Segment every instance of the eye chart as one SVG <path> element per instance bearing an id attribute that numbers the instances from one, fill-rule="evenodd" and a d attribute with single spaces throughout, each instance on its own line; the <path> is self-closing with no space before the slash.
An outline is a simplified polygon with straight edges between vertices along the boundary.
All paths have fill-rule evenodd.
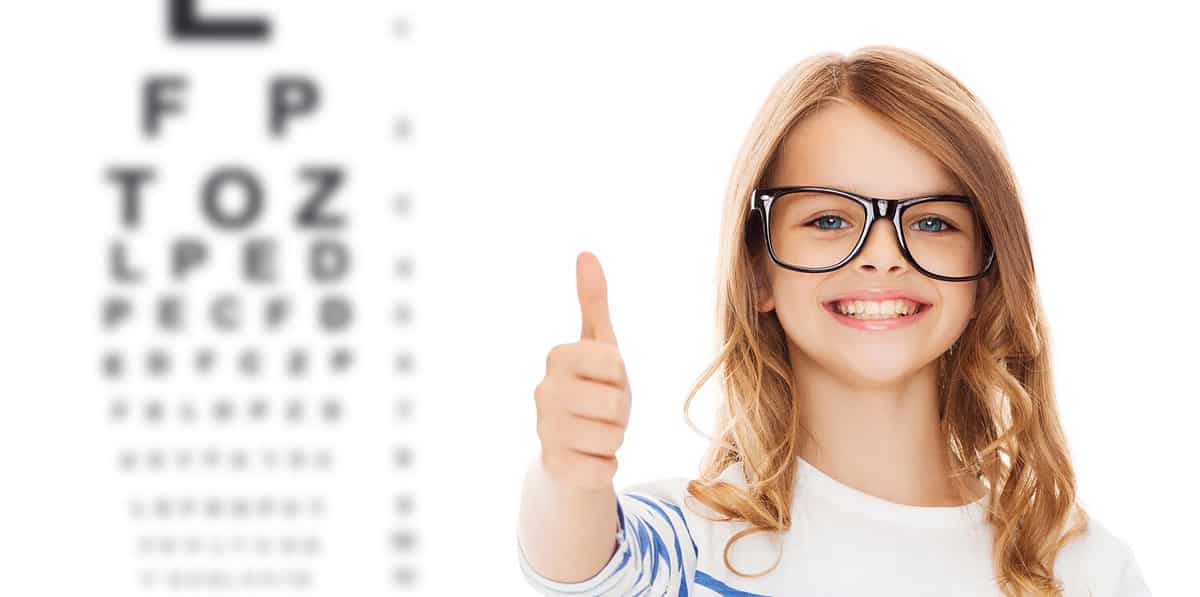
<path id="1" fill-rule="evenodd" d="M 95 115 L 108 144 L 96 163 L 94 200 L 101 205 L 103 242 L 91 248 L 104 282 L 93 305 L 99 338 L 93 373 L 100 391 L 93 414 L 104 419 L 109 492 L 117 497 L 112 550 L 123 553 L 112 594 L 414 595 L 423 587 L 415 427 L 420 424 L 419 251 L 412 234 L 422 202 L 412 191 L 418 128 L 405 71 L 412 68 L 414 18 L 398 3 L 270 2 L 212 2 L 173 0 L 128 11 L 120 33 L 139 40 L 125 59 L 103 65 L 115 107 Z"/>

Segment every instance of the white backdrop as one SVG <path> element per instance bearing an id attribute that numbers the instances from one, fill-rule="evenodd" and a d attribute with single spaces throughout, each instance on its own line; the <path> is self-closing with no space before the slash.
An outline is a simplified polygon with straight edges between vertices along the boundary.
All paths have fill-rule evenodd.
<path id="1" fill-rule="evenodd" d="M 683 423 L 681 407 L 691 383 L 714 354 L 714 276 L 721 197 L 741 139 L 771 85 L 791 64 L 813 53 L 883 43 L 911 48 L 944 65 L 980 96 L 1000 126 L 1025 199 L 1039 281 L 1051 326 L 1059 404 L 1088 512 L 1130 544 L 1155 595 L 1183 594 L 1191 583 L 1195 453 L 1197 320 L 1186 312 L 1197 278 L 1194 163 L 1198 123 L 1194 33 L 1177 2 L 1136 2 L 1110 8 L 1091 3 L 699 2 L 206 1 L 208 12 L 271 14 L 276 38 L 259 51 L 173 47 L 161 36 L 162 2 L 41 2 L 0 8 L 5 85 L 0 101 L 4 177 L 0 369 L 5 387 L 0 405 L 0 558 L 0 595 L 133 594 L 139 569 L 125 507 L 138 488 L 115 470 L 114 454 L 133 437 L 106 418 L 107 387 L 95 371 L 106 338 L 96 330 L 99 299 L 109 291 L 104 254 L 117 229 L 114 193 L 99 174 L 115 162 L 148 161 L 161 166 L 166 190 L 155 210 L 182 222 L 153 229 L 167 239 L 187 227 L 196 178 L 226 158 L 249 159 L 270 177 L 273 207 L 294 208 L 293 170 L 305 161 L 338 160 L 357 175 L 338 205 L 350 215 L 357 276 L 346 286 L 366 315 L 351 339 L 361 352 L 362 372 L 339 388 L 349 404 L 344 425 L 318 440 L 337 449 L 337 472 L 312 488 L 328 495 L 330 510 L 315 530 L 329 540 L 316 565 L 315 594 L 406 595 L 392 580 L 395 565 L 415 563 L 418 594 L 527 594 L 513 550 L 523 470 L 538 449 L 532 395 L 551 345 L 578 339 L 580 317 L 574 289 L 574 258 L 581 249 L 597 253 L 607 274 L 611 312 L 635 395 L 616 485 L 695 472 L 706 442 Z M 326 99 L 323 115 L 280 148 L 262 134 L 265 80 L 292 69 L 319 79 Z M 147 74 L 170 69 L 189 73 L 188 114 L 167 123 L 166 140 L 156 145 L 137 136 L 138 85 Z M 414 495 L 417 549 L 398 556 L 388 542 L 397 518 L 390 504 L 397 490 Z M 397 347 L 415 348 L 416 375 L 397 381 L 386 366 Z M 394 299 L 413 304 L 414 325 L 399 332 L 382 318 Z M 400 438 L 415 446 L 415 466 L 399 473 L 389 465 L 389 452 Z M 717 385 L 713 381 L 692 407 L 693 419 L 707 429 Z M 389 419 L 396 393 L 412 395 L 416 412 L 410 424 Z M 389 276 L 390 259 L 412 254 L 415 274 L 402 283 Z M 396 190 L 411 193 L 410 219 L 389 219 Z M 278 211 L 262 231 L 300 240 Z M 392 118 L 409 115 L 412 137 L 396 143 Z M 146 259 L 163 259 L 164 240 L 146 233 Z M 235 242 L 206 230 L 218 248 Z"/>

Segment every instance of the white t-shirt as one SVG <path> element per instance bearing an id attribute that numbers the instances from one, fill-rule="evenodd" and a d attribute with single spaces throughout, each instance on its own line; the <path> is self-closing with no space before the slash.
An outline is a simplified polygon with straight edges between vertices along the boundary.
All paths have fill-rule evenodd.
<path id="1" fill-rule="evenodd" d="M 619 543 L 610 561 L 592 578 L 574 583 L 555 582 L 534 571 L 517 540 L 518 559 L 526 580 L 543 596 L 620 596 L 759 597 L 871 595 L 906 596 L 1003 597 L 994 579 L 991 557 L 993 531 L 983 518 L 988 496 L 964 506 L 928 507 L 899 504 L 859 491 L 831 477 L 801 458 L 798 463 L 791 528 L 780 538 L 759 531 L 739 538 L 730 549 L 729 560 L 738 571 L 751 574 L 768 569 L 783 550 L 778 566 L 768 574 L 752 578 L 738 576 L 725 566 L 723 552 L 730 535 L 751 525 L 743 521 L 710 521 L 703 516 L 714 512 L 686 492 L 687 478 L 677 477 L 636 484 L 618 492 Z M 1151 595 L 1129 546 L 1091 517 L 1089 532 L 1071 539 L 1058 554 L 1053 573 L 1063 584 L 1065 597 L 1142 597 Z M 719 478 L 745 487 L 741 463 L 730 464 Z"/>

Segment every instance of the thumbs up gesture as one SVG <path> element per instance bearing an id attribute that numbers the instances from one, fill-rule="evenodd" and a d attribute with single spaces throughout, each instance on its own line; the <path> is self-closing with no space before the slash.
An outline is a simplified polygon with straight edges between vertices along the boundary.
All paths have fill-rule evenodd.
<path id="1" fill-rule="evenodd" d="M 562 484 L 581 489 L 600 489 L 611 486 L 617 468 L 616 451 L 622 443 L 631 407 L 630 386 L 609 315 L 605 277 L 597 258 L 589 252 L 582 252 L 576 258 L 576 284 L 582 319 L 580 341 L 556 345 L 549 351 L 545 376 L 536 387 L 534 394 L 537 410 L 537 430 L 542 446 L 541 457 L 547 472 Z"/>

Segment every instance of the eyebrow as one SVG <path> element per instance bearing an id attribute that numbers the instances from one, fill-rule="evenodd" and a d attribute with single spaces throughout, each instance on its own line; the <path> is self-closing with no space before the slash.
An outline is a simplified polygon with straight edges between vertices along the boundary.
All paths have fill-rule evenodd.
<path id="1" fill-rule="evenodd" d="M 906 199 L 939 195 L 967 196 L 967 193 L 954 190 L 947 186 L 943 185 L 937 185 L 932 188 L 940 190 L 910 194 L 900 197 L 891 197 L 897 199 Z M 817 186 L 828 187 L 845 191 L 867 197 L 876 198 L 875 196 L 864 193 L 858 190 L 851 185 L 827 184 L 812 184 L 810 185 L 787 185 L 790 186 Z"/>

